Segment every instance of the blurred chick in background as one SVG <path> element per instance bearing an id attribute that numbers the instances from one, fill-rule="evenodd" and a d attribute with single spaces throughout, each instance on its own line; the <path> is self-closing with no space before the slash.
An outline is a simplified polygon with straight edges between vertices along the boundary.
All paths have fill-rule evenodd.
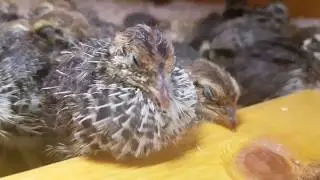
<path id="1" fill-rule="evenodd" d="M 206 36 L 208 39 L 204 40 L 202 45 L 198 47 L 201 54 L 208 55 L 206 58 L 211 59 L 215 59 L 215 57 L 225 56 L 228 57 L 232 56 L 238 50 L 246 46 L 250 46 L 256 42 L 262 40 L 271 39 L 284 36 L 290 38 L 295 31 L 297 29 L 289 23 L 288 18 L 287 7 L 280 3 L 273 3 L 268 6 L 264 8 L 252 10 L 252 11 L 236 18 L 225 20 L 212 27 Z M 207 27 L 205 26 L 198 26 L 201 27 Z M 194 41 L 198 41 L 196 38 Z"/>
<path id="2" fill-rule="evenodd" d="M 147 24 L 145 25 L 156 27 L 163 31 L 163 32 L 167 38 L 168 38 L 173 42 L 181 43 L 185 43 L 191 40 L 193 32 L 194 27 L 197 23 L 187 20 L 161 20 L 148 13 L 142 12 L 134 12 L 132 13 L 128 13 L 126 17 L 125 17 L 123 21 L 123 25 L 126 27 L 131 27 L 138 24 Z"/>
<path id="3" fill-rule="evenodd" d="M 49 72 L 51 68 L 51 61 L 46 50 L 45 44 L 31 32 L 31 28 L 28 21 L 24 19 L 19 19 L 9 22 L 3 23 L 0 29 L 0 53 L 1 57 L 0 66 L 0 94 L 1 98 L 0 105 L 1 116 L 0 121 L 0 148 L 5 151 L 11 151 L 11 149 L 19 149 L 21 154 L 27 154 L 23 157 L 30 168 L 39 166 L 42 162 L 36 162 L 31 158 L 33 153 L 40 157 L 44 149 L 44 142 L 42 138 L 51 132 L 42 118 L 42 114 L 40 100 L 43 79 Z M 1 156 L 1 162 L 5 162 L 6 156 Z"/>
<path id="4" fill-rule="evenodd" d="M 244 105 L 251 105 L 269 99 L 289 94 L 290 93 L 308 88 L 317 88 L 319 79 L 319 65 L 312 56 L 304 51 L 296 41 L 297 34 L 299 30 L 297 27 L 290 23 L 286 6 L 279 2 L 274 2 L 263 8 L 247 9 L 236 15 L 226 18 L 222 16 L 220 17 L 214 14 L 210 14 L 208 19 L 201 21 L 210 23 L 198 26 L 201 27 L 211 27 L 208 35 L 203 35 L 201 40 L 194 40 L 199 44 L 203 43 L 199 49 L 202 56 L 218 64 L 226 69 L 240 83 L 242 94 L 239 100 L 239 104 Z M 203 41 L 203 37 L 208 39 Z"/>
<path id="5" fill-rule="evenodd" d="M 68 8 L 72 7 L 62 4 L 65 6 L 56 6 L 48 2 L 43 2 L 40 4 L 31 11 L 30 16 L 30 20 L 32 24 L 32 30 L 40 36 L 48 40 L 48 42 L 58 45 L 59 44 L 63 44 L 67 45 L 64 48 L 68 47 L 68 45 L 85 39 L 91 35 L 92 35 L 91 29 L 89 24 L 86 18 L 80 13 Z"/>
<path id="6" fill-rule="evenodd" d="M 232 61 L 228 63 L 227 70 L 232 74 L 242 87 L 242 95 L 239 101 L 240 105 L 250 105 L 258 103 L 268 99 L 286 95 L 298 91 L 310 88 L 319 88 L 320 72 L 320 61 L 318 61 L 310 54 L 304 51 L 297 45 L 293 44 L 290 39 L 280 38 L 282 39 L 276 39 L 257 42 L 250 47 L 245 48 L 241 51 L 238 51 Z"/>

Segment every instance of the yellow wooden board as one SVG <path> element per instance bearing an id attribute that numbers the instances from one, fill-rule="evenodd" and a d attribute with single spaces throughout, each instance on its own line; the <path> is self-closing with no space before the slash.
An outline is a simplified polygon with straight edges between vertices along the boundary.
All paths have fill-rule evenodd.
<path id="1" fill-rule="evenodd" d="M 47 180 L 66 179 L 70 180 L 74 179 L 79 180 L 104 180 L 108 179 L 113 180 L 176 180 L 178 179 L 189 180 L 199 179 L 231 180 L 230 171 L 227 165 L 232 159 L 232 155 L 241 144 L 242 142 L 262 136 L 272 139 L 284 145 L 298 159 L 306 162 L 314 160 L 320 160 L 320 92 L 316 91 L 305 91 L 239 110 L 238 117 L 241 123 L 236 132 L 233 132 L 220 126 L 211 124 L 203 124 L 200 128 L 189 133 L 185 139 L 175 146 L 171 147 L 144 160 L 132 160 L 129 162 L 115 162 L 108 158 L 97 157 L 93 158 L 80 157 L 53 164 L 43 167 L 2 178 L 2 180 Z"/>

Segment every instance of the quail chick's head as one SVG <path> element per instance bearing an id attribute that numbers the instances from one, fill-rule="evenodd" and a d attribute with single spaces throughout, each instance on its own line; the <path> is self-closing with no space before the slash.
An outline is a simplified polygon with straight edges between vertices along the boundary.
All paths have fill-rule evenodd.
<path id="1" fill-rule="evenodd" d="M 237 125 L 236 118 L 237 102 L 240 96 L 240 89 L 238 84 L 236 80 L 226 71 L 217 65 L 213 63 L 203 59 L 199 59 L 194 62 L 191 68 L 192 77 L 194 81 L 196 87 L 200 105 L 199 110 L 202 117 L 203 118 L 211 122 L 215 122 L 220 123 L 227 125 L 233 129 Z"/>
<path id="2" fill-rule="evenodd" d="M 58 87 L 58 91 L 49 94 L 58 99 L 58 120 L 62 124 L 70 122 L 70 137 L 62 139 L 70 141 L 57 148 L 53 146 L 52 150 L 64 153 L 68 157 L 97 153 L 103 151 L 109 151 L 115 158 L 122 158 L 127 156 L 144 157 L 155 151 L 159 151 L 162 147 L 180 137 L 186 129 L 195 125 L 198 121 L 196 114 L 197 94 L 191 78 L 184 70 L 174 66 L 175 59 L 172 45 L 162 34 L 159 30 L 145 25 L 137 25 L 118 33 L 112 43 L 106 46 L 100 45 L 100 49 L 106 49 L 107 53 L 101 56 L 97 48 L 90 52 L 76 51 L 72 59 L 58 69 L 56 75 L 50 78 L 54 84 L 47 85 L 54 90 Z M 86 57 L 80 53 L 87 55 Z"/>
<path id="3" fill-rule="evenodd" d="M 67 9 L 59 7 L 57 7 L 52 4 L 48 2 L 44 2 L 39 5 L 33 12 L 31 20 L 32 24 L 32 30 L 41 37 L 45 39 L 49 42 L 55 44 L 65 44 L 72 43 L 76 41 L 85 39 L 87 36 L 91 35 L 91 30 L 89 24 L 87 20 L 81 13 Z"/>
<path id="4" fill-rule="evenodd" d="M 172 72 L 175 64 L 175 59 L 174 52 L 172 44 L 163 37 L 160 31 L 145 25 L 138 25 L 132 28 L 127 28 L 125 32 L 121 33 L 116 36 L 114 41 L 115 53 L 121 55 L 115 58 L 124 58 L 128 61 L 129 59 L 131 65 L 133 65 L 137 73 L 141 74 L 137 76 L 148 77 L 149 80 L 145 82 L 141 82 L 143 86 L 147 85 L 143 83 L 150 83 L 150 89 L 158 99 L 161 106 L 167 108 L 170 102 L 168 91 L 168 82 L 167 82 L 171 72 Z"/>

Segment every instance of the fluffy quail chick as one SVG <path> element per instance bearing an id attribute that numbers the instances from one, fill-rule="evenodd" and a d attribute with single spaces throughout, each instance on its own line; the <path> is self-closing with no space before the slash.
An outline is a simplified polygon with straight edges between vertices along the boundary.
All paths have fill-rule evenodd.
<path id="1" fill-rule="evenodd" d="M 196 23 L 189 20 L 172 20 L 168 21 L 164 20 L 160 20 L 156 18 L 150 14 L 142 12 L 132 12 L 134 13 L 129 13 L 124 19 L 123 23 L 125 27 L 130 27 L 134 26 L 138 24 L 147 24 L 145 25 L 156 27 L 160 29 L 165 33 L 166 37 L 170 38 L 171 41 L 181 43 L 190 41 L 193 31 L 194 27 Z"/>
<path id="2" fill-rule="evenodd" d="M 213 63 L 206 60 L 200 58 L 199 53 L 186 43 L 173 43 L 175 50 L 176 60 L 176 65 L 184 68 L 190 73 L 196 87 L 198 97 L 200 118 L 204 118 L 210 122 L 214 122 L 228 127 L 235 130 L 237 124 L 235 116 L 236 111 L 237 107 L 237 102 L 240 96 L 240 91 L 238 83 L 234 79 L 228 72 L 219 66 Z"/>
<path id="3" fill-rule="evenodd" d="M 250 105 L 264 101 L 264 100 L 286 95 L 298 91 L 310 88 L 319 88 L 320 71 L 320 61 L 315 60 L 312 55 L 302 50 L 299 46 L 292 43 L 291 39 L 281 38 L 283 39 L 278 39 L 258 42 L 253 45 L 238 52 L 231 62 L 228 63 L 227 70 L 232 74 L 242 87 L 242 94 L 239 100 L 240 105 Z"/>
<path id="4" fill-rule="evenodd" d="M 291 25 L 288 19 L 287 7 L 280 3 L 273 3 L 265 8 L 257 9 L 251 12 L 252 13 L 247 13 L 242 16 L 224 21 L 211 29 L 210 29 L 208 37 L 210 37 L 206 40 L 202 42 L 210 44 L 207 46 L 200 46 L 200 50 L 201 54 L 206 55 L 205 57 L 209 59 L 221 59 L 221 56 L 233 57 L 236 51 L 247 46 L 251 46 L 253 44 L 258 41 L 272 39 L 280 37 L 291 37 L 296 30 L 295 26 Z"/>
<path id="5" fill-rule="evenodd" d="M 235 118 L 237 107 L 237 102 L 239 98 L 240 94 L 240 89 L 238 84 L 234 78 L 226 71 L 217 65 L 202 59 L 203 60 L 197 60 L 193 63 L 191 71 L 194 82 L 198 92 L 199 103 L 201 104 L 200 110 L 203 118 L 212 122 L 216 122 L 225 124 L 226 123 L 234 129 L 237 123 Z"/>
<path id="6" fill-rule="evenodd" d="M 213 63 L 203 59 L 198 59 L 193 62 L 191 66 L 188 66 L 188 70 L 191 72 L 191 76 L 193 80 L 196 87 L 200 105 L 199 108 L 200 116 L 210 122 L 214 122 L 220 124 L 226 125 L 232 129 L 236 128 L 237 122 L 235 117 L 237 108 L 237 102 L 240 96 L 240 89 L 238 84 L 234 78 L 225 70 L 219 66 Z"/>
<path id="7" fill-rule="evenodd" d="M 157 29 L 144 25 L 137 25 L 117 34 L 113 42 L 92 41 L 88 45 L 82 44 L 68 55 L 69 60 L 49 76 L 45 90 L 48 92 L 43 105 L 49 108 L 46 112 L 57 116 L 52 118 L 56 128 L 59 142 L 49 147 L 49 154 L 62 158 L 67 158 L 75 156 L 94 154 L 100 152 L 110 152 L 115 158 L 120 159 L 128 156 L 139 157 L 148 156 L 151 152 L 158 151 L 181 136 L 186 130 L 199 123 L 196 114 L 197 95 L 193 83 L 188 74 L 184 70 L 174 66 L 174 50 L 171 43 Z"/>
<path id="8" fill-rule="evenodd" d="M 62 1 L 66 1 L 70 3 L 73 8 L 72 10 L 77 11 L 84 15 L 88 21 L 91 28 L 92 29 L 94 30 L 93 34 L 95 38 L 114 38 L 114 37 L 118 31 L 123 30 L 123 28 L 115 24 L 100 17 L 97 12 L 96 12 L 92 6 L 90 8 L 87 3 L 83 3 L 73 0 L 60 0 Z"/>
<path id="9" fill-rule="evenodd" d="M 33 10 L 30 16 L 31 17 L 32 29 L 35 33 L 47 40 L 53 44 L 65 44 L 67 45 L 78 41 L 83 40 L 90 36 L 93 33 L 86 18 L 80 13 L 69 9 L 57 6 L 48 2 L 43 2 Z"/>
<path id="10" fill-rule="evenodd" d="M 48 132 L 45 122 L 41 118 L 42 116 L 40 104 L 40 90 L 44 77 L 47 75 L 50 68 L 50 61 L 43 51 L 37 47 L 38 40 L 34 38 L 30 32 L 30 28 L 26 20 L 20 19 L 20 20 L 8 22 L 3 24 L 0 29 L 0 53 L 2 57 L 0 64 L 0 111 L 1 115 L 0 120 L 0 146 L 9 147 L 18 147 L 26 151 L 30 148 L 34 148 L 39 141 L 38 137 Z"/>

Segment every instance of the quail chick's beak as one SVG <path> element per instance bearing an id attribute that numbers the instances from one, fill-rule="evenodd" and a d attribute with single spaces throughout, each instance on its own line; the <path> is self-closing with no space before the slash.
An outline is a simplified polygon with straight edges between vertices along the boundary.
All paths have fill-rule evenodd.
<path id="1" fill-rule="evenodd" d="M 162 109 L 163 110 L 167 110 L 169 108 L 170 104 L 170 99 L 168 91 L 167 83 L 166 82 L 166 78 L 164 74 L 164 72 L 160 72 L 159 76 L 158 74 L 158 79 L 157 83 L 156 88 L 150 87 L 150 89 L 153 94 L 157 100 L 159 104 Z"/>
<path id="2" fill-rule="evenodd" d="M 235 130 L 237 125 L 236 114 L 236 107 L 231 106 L 227 106 L 229 107 L 226 107 L 227 116 L 228 120 L 229 125 L 230 123 L 231 129 Z"/>

